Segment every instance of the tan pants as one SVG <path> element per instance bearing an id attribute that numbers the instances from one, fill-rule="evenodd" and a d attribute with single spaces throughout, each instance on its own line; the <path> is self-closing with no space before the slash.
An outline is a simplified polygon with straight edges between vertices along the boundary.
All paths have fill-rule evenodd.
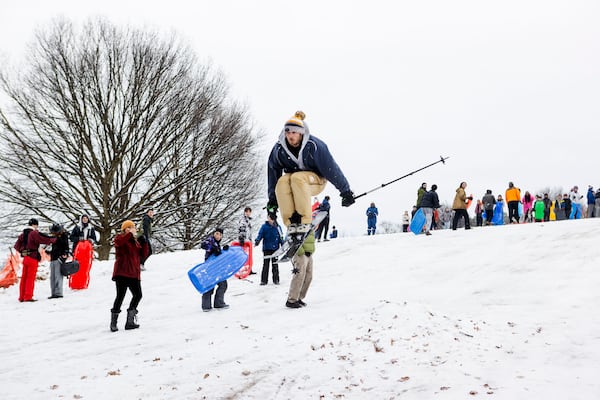
<path id="1" fill-rule="evenodd" d="M 295 211 L 301 216 L 301 224 L 309 224 L 312 220 L 311 198 L 322 192 L 326 186 L 327 180 L 313 172 L 309 171 L 300 171 L 289 174 L 284 174 L 278 181 L 275 188 L 277 200 L 281 213 L 283 223 L 287 226 L 291 225 L 290 218 Z"/>
<path id="2" fill-rule="evenodd" d="M 288 297 L 288 302 L 295 302 L 305 298 L 312 280 L 313 270 L 313 260 L 312 255 L 308 257 L 304 255 L 294 255 L 292 261 L 293 267 L 299 271 L 293 275 L 290 286 Z"/>

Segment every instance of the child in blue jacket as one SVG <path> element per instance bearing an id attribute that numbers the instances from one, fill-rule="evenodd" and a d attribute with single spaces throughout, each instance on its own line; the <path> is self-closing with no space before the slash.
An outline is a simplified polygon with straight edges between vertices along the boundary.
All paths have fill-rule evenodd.
<path id="1" fill-rule="evenodd" d="M 263 253 L 265 256 L 273 254 L 283 243 L 282 232 L 276 220 L 276 213 L 268 212 L 267 221 L 262 225 L 255 240 L 255 246 L 258 246 L 261 241 L 263 242 Z M 265 258 L 263 261 L 263 266 L 261 276 L 261 285 L 265 285 L 268 283 L 269 267 L 270 261 L 272 265 L 272 275 L 273 283 L 277 285 L 279 284 L 279 274 L 277 261 L 277 257 L 272 258 Z"/>

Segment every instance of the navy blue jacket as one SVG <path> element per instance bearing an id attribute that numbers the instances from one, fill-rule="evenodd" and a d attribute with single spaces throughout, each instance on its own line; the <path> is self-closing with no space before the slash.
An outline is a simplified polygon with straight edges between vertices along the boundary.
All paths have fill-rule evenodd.
<path id="1" fill-rule="evenodd" d="M 318 210 L 325 211 L 326 211 L 329 213 L 330 210 L 330 204 L 328 200 L 326 199 L 324 199 L 322 203 L 319 205 Z M 328 217 L 329 215 L 328 213 Z"/>
<path id="2" fill-rule="evenodd" d="M 595 199 L 596 201 L 595 195 L 592 189 L 590 188 L 587 193 L 587 201 L 588 205 L 593 204 L 595 204 Z"/>
<path id="3" fill-rule="evenodd" d="M 201 243 L 201 248 L 205 250 L 206 250 L 205 256 L 205 260 L 207 260 L 211 255 L 215 255 L 217 256 L 221 254 L 221 250 L 220 241 L 215 240 L 214 234 L 211 234 L 211 235 L 205 238 Z"/>
<path id="4" fill-rule="evenodd" d="M 423 208 L 433 208 L 435 209 L 440 207 L 439 200 L 439 198 L 437 194 L 434 190 L 432 190 L 425 193 L 422 198 L 420 206 Z"/>
<path id="5" fill-rule="evenodd" d="M 261 227 L 255 240 L 255 244 L 257 247 L 261 240 L 263 241 L 263 250 L 277 250 L 283 242 L 282 233 L 280 229 L 278 224 L 271 225 L 269 222 L 265 222 Z"/>
<path id="6" fill-rule="evenodd" d="M 307 127 L 305 126 L 306 132 L 303 136 L 303 140 L 301 146 L 298 157 L 294 156 L 288 147 L 285 137 L 285 133 L 282 129 L 278 142 L 273 147 L 268 160 L 268 197 L 270 201 L 276 200 L 275 187 L 278 180 L 284 173 L 291 173 L 301 171 L 311 171 L 324 178 L 331 183 L 342 193 L 350 190 L 349 183 L 331 154 L 326 144 L 315 136 L 310 135 Z"/>

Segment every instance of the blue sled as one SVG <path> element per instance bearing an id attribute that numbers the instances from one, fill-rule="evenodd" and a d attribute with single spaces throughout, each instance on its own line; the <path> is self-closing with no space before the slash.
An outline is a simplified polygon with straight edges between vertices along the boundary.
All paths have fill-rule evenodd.
<path id="1" fill-rule="evenodd" d="M 233 246 L 227 250 L 223 250 L 219 256 L 211 256 L 204 262 L 195 266 L 188 271 L 188 276 L 194 286 L 200 293 L 204 293 L 214 288 L 216 284 L 227 279 L 232 276 L 243 267 L 249 257 L 241 247 Z"/>
<path id="2" fill-rule="evenodd" d="M 419 208 L 413 217 L 410 226 L 410 230 L 416 235 L 422 233 L 422 230 L 426 222 L 426 218 L 421 208 Z"/>

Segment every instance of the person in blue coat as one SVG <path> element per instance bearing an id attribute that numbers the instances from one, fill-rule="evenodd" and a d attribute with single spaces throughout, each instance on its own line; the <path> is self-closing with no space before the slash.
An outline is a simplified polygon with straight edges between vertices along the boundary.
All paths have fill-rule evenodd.
<path id="1" fill-rule="evenodd" d="M 303 112 L 299 111 L 285 123 L 278 140 L 272 149 L 268 161 L 268 202 L 266 207 L 269 212 L 276 212 L 277 208 L 281 208 L 282 223 L 287 226 L 288 234 L 298 234 L 307 232 L 310 228 L 312 220 L 311 198 L 322 192 L 329 181 L 339 190 L 342 201 L 342 206 L 347 207 L 355 202 L 354 195 L 346 178 L 324 142 L 311 134 Z"/>
<path id="2" fill-rule="evenodd" d="M 276 220 L 276 214 L 269 211 L 266 222 L 262 225 L 254 242 L 255 246 L 259 245 L 262 240 L 263 243 L 263 253 L 265 256 L 273 254 L 283 243 L 282 232 Z M 268 283 L 269 267 L 270 263 L 272 266 L 272 277 L 274 285 L 279 285 L 280 281 L 279 278 L 278 261 L 277 256 L 273 258 L 264 258 L 261 276 L 261 285 L 265 285 Z"/>
<path id="3" fill-rule="evenodd" d="M 374 235 L 376 231 L 377 215 L 378 217 L 378 210 L 374 202 L 372 202 L 366 212 L 367 218 L 368 229 L 367 230 L 368 235 Z"/>

